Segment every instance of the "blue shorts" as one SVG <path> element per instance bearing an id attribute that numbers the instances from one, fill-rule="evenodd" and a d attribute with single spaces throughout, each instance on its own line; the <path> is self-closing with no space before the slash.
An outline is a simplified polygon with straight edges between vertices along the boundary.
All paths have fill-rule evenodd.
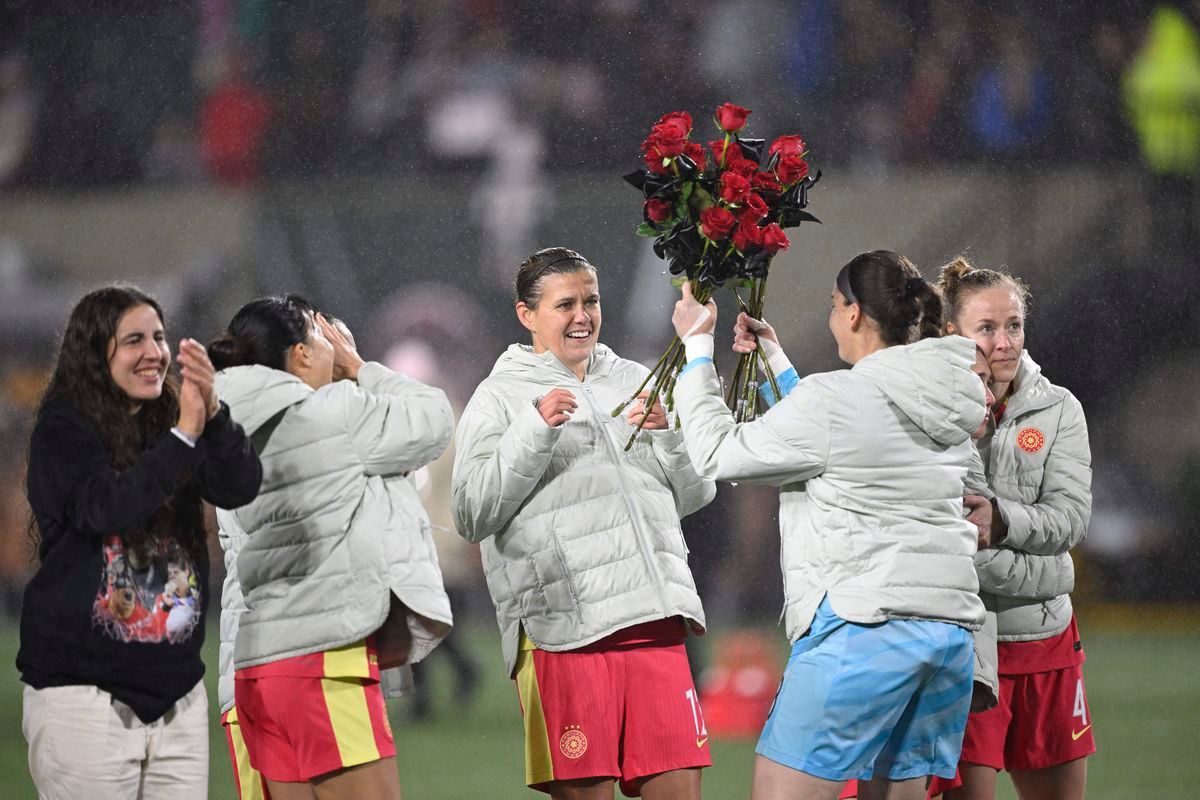
<path id="1" fill-rule="evenodd" d="M 970 705 L 974 664 L 972 635 L 964 628 L 948 623 L 919 620 L 894 620 L 871 624 L 848 623 L 833 613 L 826 598 L 821 604 L 810 630 L 795 643 L 774 703 L 756 749 L 757 754 L 791 768 L 828 780 L 869 779 L 876 777 L 901 780 L 931 775 L 949 778 L 955 775 Z"/>

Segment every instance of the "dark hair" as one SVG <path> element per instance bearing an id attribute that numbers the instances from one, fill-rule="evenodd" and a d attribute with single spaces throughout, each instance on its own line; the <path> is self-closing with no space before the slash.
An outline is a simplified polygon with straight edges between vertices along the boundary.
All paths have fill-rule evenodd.
<path id="1" fill-rule="evenodd" d="M 541 297 L 544 278 L 551 275 L 573 273 L 585 270 L 596 271 L 595 267 L 576 251 L 561 247 L 552 247 L 539 250 L 527 258 L 519 267 L 515 282 L 515 299 L 531 308 L 536 306 Z"/>
<path id="2" fill-rule="evenodd" d="M 232 319 L 227 329 L 208 345 L 210 359 L 217 370 L 244 365 L 261 365 L 286 371 L 287 352 L 296 344 L 308 341 L 312 331 L 314 309 L 305 299 L 297 295 L 290 294 L 285 296 L 268 296 L 258 298 L 242 306 Z"/>
<path id="3" fill-rule="evenodd" d="M 116 334 L 120 319 L 128 310 L 141 305 L 150 306 L 165 325 L 162 308 L 155 299 L 133 286 L 110 286 L 93 291 L 79 300 L 72 310 L 63 333 L 53 372 L 39 404 L 39 414 L 53 399 L 67 399 L 93 425 L 101 439 L 114 469 L 123 470 L 137 463 L 148 446 L 169 432 L 178 420 L 178 383 L 174 374 L 167 372 L 160 397 L 141 403 L 139 413 L 130 414 L 130 398 L 112 379 L 109 348 Z M 193 503 L 166 502 L 141 527 L 121 533 L 129 546 L 138 552 L 159 535 L 175 535 L 189 552 L 197 555 L 205 545 L 199 498 Z M 29 532 L 35 547 L 41 542 L 36 520 L 31 518 Z"/>
<path id="4" fill-rule="evenodd" d="M 880 250 L 861 254 L 845 265 L 837 275 L 836 286 L 848 303 L 858 303 L 864 314 L 878 324 L 882 338 L 888 346 L 909 343 L 916 340 L 941 336 L 942 322 L 942 300 L 937 290 L 924 279 L 917 268 L 905 256 L 889 251 Z"/>
<path id="5" fill-rule="evenodd" d="M 977 292 L 992 288 L 1002 288 L 1010 290 L 1015 294 L 1021 307 L 1021 311 L 1023 318 L 1027 312 L 1029 301 L 1029 291 L 1027 285 L 1019 279 L 1007 273 L 989 269 L 975 268 L 965 257 L 961 255 L 942 267 L 938 285 L 944 300 L 946 321 L 956 323 L 965 300 Z"/>

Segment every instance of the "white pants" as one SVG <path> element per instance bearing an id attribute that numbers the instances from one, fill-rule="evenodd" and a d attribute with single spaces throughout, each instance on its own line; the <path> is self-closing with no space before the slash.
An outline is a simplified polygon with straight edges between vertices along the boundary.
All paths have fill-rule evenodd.
<path id="1" fill-rule="evenodd" d="M 143 723 L 126 704 L 113 699 L 112 695 L 94 686 L 69 686 L 40 689 L 24 686 L 22 730 L 28 743 L 28 757 L 31 774 L 41 800 L 205 800 L 207 793 L 209 766 L 208 698 L 202 681 L 161 718 L 150 724 Z"/>

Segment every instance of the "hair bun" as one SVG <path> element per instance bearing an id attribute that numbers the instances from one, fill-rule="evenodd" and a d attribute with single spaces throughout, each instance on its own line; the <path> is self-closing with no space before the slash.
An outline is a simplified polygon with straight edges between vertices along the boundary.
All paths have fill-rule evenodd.
<path id="1" fill-rule="evenodd" d="M 918 275 L 910 278 L 905 283 L 901 294 L 901 298 L 906 299 L 914 296 L 921 292 L 922 288 L 926 285 L 926 281 L 922 276 Z"/>
<path id="2" fill-rule="evenodd" d="M 217 371 L 230 367 L 246 364 L 247 356 L 245 345 L 237 336 L 226 330 L 210 343 L 207 348 L 210 359 Z"/>

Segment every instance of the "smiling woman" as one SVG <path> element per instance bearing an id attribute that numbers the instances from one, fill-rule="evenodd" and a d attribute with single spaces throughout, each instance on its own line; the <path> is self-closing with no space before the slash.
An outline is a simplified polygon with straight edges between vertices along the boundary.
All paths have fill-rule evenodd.
<path id="1" fill-rule="evenodd" d="M 179 355 L 181 383 L 167 373 L 171 360 L 159 303 L 136 289 L 110 286 L 83 297 L 70 314 L 52 379 L 43 396 L 31 438 L 27 487 L 40 566 L 25 590 L 17 664 L 25 685 L 23 730 L 29 743 L 29 766 L 40 796 L 52 798 L 206 798 L 208 722 L 201 655 L 209 568 L 200 501 L 231 508 L 252 501 L 261 484 L 261 467 L 248 439 L 216 397 L 212 364 L 200 343 L 184 338 Z"/>
<path id="2" fill-rule="evenodd" d="M 716 490 L 693 471 L 679 434 L 669 429 L 661 406 L 636 402 L 624 418 L 614 418 L 608 410 L 632 393 L 648 374 L 643 366 L 620 358 L 597 340 L 602 325 L 597 270 L 576 251 L 550 247 L 533 254 L 520 266 L 516 281 L 515 315 L 531 335 L 531 345 L 513 344 L 500 356 L 490 375 L 477 389 L 459 423 L 453 483 L 453 508 L 458 532 L 481 545 L 488 584 L 497 612 L 506 664 L 516 684 L 524 716 L 527 784 L 557 797 L 612 799 L 615 779 L 626 793 L 649 798 L 699 799 L 700 768 L 711 764 L 706 732 L 683 643 L 687 635 L 704 632 L 704 616 L 689 568 L 679 519 L 711 502 Z M 634 425 L 645 422 L 628 454 L 619 450 Z"/>

